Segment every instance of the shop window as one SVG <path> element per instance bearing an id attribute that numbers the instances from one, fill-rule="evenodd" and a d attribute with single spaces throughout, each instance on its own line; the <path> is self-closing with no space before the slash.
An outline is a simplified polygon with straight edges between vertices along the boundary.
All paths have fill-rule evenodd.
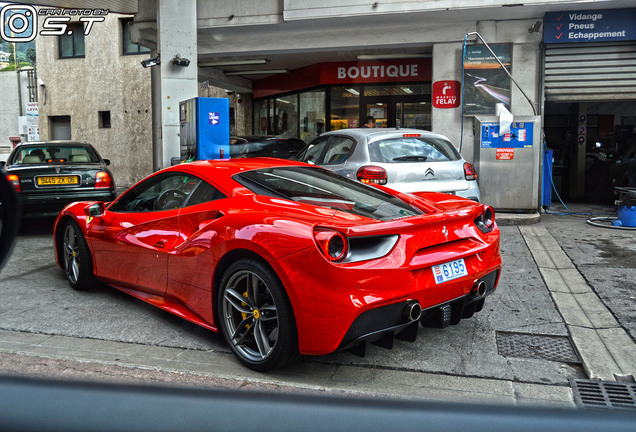
<path id="1" fill-rule="evenodd" d="M 274 122 L 274 134 L 287 137 L 298 137 L 298 94 L 283 96 L 275 98 L 275 109 L 276 107 Z"/>
<path id="2" fill-rule="evenodd" d="M 59 59 L 73 58 L 82 58 L 85 56 L 84 33 L 84 29 L 82 23 L 69 23 L 67 33 L 58 37 Z"/>
<path id="3" fill-rule="evenodd" d="M 150 49 L 136 44 L 131 41 L 130 26 L 133 22 L 133 18 L 126 18 L 120 20 L 121 24 L 122 39 L 123 47 L 123 51 L 122 51 L 124 55 L 130 55 L 150 53 Z"/>
<path id="4" fill-rule="evenodd" d="M 407 84 L 381 85 L 366 85 L 364 88 L 364 97 L 387 96 L 402 96 L 425 95 L 429 95 L 430 99 L 431 89 L 431 84 L 421 84 L 409 83 Z"/>
<path id="5" fill-rule="evenodd" d="M 100 129 L 103 128 L 111 128 L 111 118 L 110 111 L 99 111 L 98 114 L 98 126 Z"/>
<path id="6" fill-rule="evenodd" d="M 355 86 L 347 87 L 335 87 L 331 88 L 331 111 L 330 130 L 335 130 L 359 127 L 360 88 Z"/>
<path id="7" fill-rule="evenodd" d="M 270 123 L 270 119 L 268 115 L 268 100 L 262 100 L 254 102 L 253 109 L 253 133 L 256 135 L 267 135 L 271 134 L 272 129 Z"/>
<path id="8" fill-rule="evenodd" d="M 315 91 L 300 93 L 299 111 L 300 123 L 300 138 L 307 143 L 309 143 L 325 131 L 325 113 L 326 111 L 325 90 L 317 90 Z"/>

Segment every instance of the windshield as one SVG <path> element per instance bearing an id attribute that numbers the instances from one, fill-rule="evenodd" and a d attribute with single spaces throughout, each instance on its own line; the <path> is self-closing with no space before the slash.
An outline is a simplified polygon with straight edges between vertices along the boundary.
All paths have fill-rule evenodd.
<path id="1" fill-rule="evenodd" d="M 455 161 L 460 159 L 461 157 L 452 144 L 448 141 L 440 138 L 422 137 L 400 137 L 375 141 L 369 144 L 369 155 L 372 162 L 392 163 L 407 162 L 420 162 Z"/>
<path id="2" fill-rule="evenodd" d="M 370 186 L 350 180 L 326 170 L 307 167 L 278 167 L 245 172 L 235 175 L 234 179 L 255 193 L 263 195 L 280 197 L 295 201 L 339 210 L 354 214 L 379 220 L 390 220 L 422 214 L 422 212 L 396 197 Z"/>
<path id="3" fill-rule="evenodd" d="M 14 155 L 9 164 L 23 164 L 60 163 L 97 163 L 101 161 L 98 156 L 90 147 L 81 145 L 71 146 L 52 145 L 44 144 L 43 145 L 25 146 L 21 147 Z"/>

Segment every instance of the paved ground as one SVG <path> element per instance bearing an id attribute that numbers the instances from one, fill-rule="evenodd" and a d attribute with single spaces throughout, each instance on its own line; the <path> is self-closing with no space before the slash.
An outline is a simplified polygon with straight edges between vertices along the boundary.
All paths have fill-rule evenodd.
<path id="1" fill-rule="evenodd" d="M 448 329 L 420 329 L 416 343 L 398 342 L 391 352 L 374 346 L 363 359 L 346 352 L 320 357 L 304 358 L 290 369 L 259 375 L 240 366 L 231 355 L 222 338 L 103 285 L 90 292 L 72 291 L 53 261 L 49 224 L 29 224 L 23 228 L 11 259 L 0 274 L 0 371 L 5 373 L 150 383 L 160 382 L 187 385 L 286 391 L 330 392 L 406 398 L 540 404 L 573 406 L 569 380 L 590 377 L 612 380 L 636 373 L 634 276 L 636 269 L 636 246 L 634 231 L 620 231 L 587 225 L 585 216 L 542 215 L 538 224 L 501 226 L 504 269 L 497 292 L 489 297 L 483 312 Z M 584 365 L 543 359 L 500 355 L 497 337 L 505 333 L 519 333 L 540 336 L 572 336 Z M 577 206 L 575 212 L 612 212 L 612 208 Z M 500 215 L 501 224 L 506 223 L 506 215 Z"/>

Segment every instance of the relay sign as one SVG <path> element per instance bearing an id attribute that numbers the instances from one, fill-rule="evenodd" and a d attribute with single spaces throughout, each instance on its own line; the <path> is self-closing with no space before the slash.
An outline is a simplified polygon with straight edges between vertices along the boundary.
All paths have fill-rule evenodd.
<path id="1" fill-rule="evenodd" d="M 482 123 L 481 140 L 481 148 L 533 148 L 533 122 L 512 122 L 510 128 L 510 132 L 503 134 L 500 133 L 500 126 L 498 122 Z"/>

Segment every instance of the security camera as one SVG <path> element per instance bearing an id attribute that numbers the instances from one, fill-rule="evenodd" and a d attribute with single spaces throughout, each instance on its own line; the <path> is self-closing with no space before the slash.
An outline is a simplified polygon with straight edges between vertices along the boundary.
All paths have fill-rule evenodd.
<path id="1" fill-rule="evenodd" d="M 541 27 L 542 23 L 541 21 L 537 21 L 528 29 L 528 33 L 530 33 L 530 34 L 539 32 Z"/>
<path id="2" fill-rule="evenodd" d="M 239 93 L 237 93 L 236 100 L 238 104 L 242 103 L 242 95 Z"/>
<path id="3" fill-rule="evenodd" d="M 145 68 L 154 67 L 152 66 L 160 65 L 160 59 L 158 56 L 154 58 L 151 58 L 141 61 L 141 65 Z"/>
<path id="4" fill-rule="evenodd" d="M 186 58 L 182 58 L 178 53 L 173 59 L 173 63 L 177 66 L 187 67 L 190 63 L 190 60 Z"/>

